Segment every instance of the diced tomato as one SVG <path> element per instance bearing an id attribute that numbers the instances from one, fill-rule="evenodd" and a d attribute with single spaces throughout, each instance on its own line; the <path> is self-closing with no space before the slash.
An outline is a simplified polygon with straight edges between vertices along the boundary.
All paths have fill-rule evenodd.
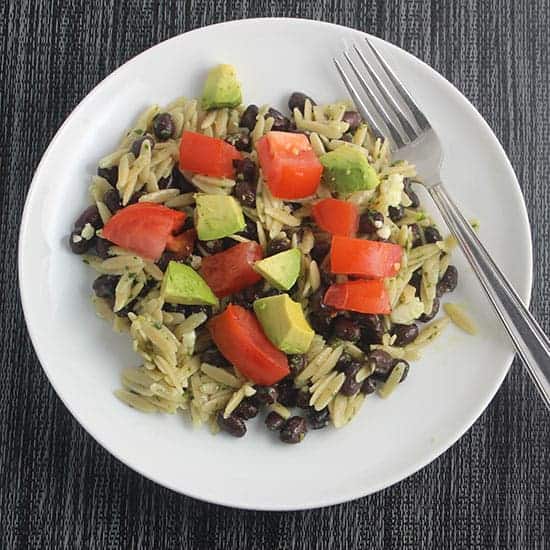
<path id="1" fill-rule="evenodd" d="M 166 242 L 166 249 L 175 254 L 178 259 L 182 259 L 187 257 L 192 253 L 197 236 L 197 233 L 195 229 L 190 229 L 178 235 L 169 235 Z"/>
<path id="2" fill-rule="evenodd" d="M 313 216 L 317 225 L 322 229 L 334 235 L 338 235 L 350 237 L 356 234 L 358 227 L 358 221 L 359 217 L 357 205 L 346 201 L 331 198 L 327 198 L 319 201 L 313 205 L 312 210 Z"/>
<path id="3" fill-rule="evenodd" d="M 231 363 L 245 376 L 254 382 L 261 385 L 271 385 L 282 379 L 290 372 L 286 355 L 275 347 L 267 338 L 254 314 L 240 306 L 231 304 L 220 314 L 211 319 L 208 324 L 208 328 L 214 342 L 224 357 Z"/>
<path id="4" fill-rule="evenodd" d="M 308 139 L 304 134 L 300 134 L 285 132 L 269 132 L 256 143 L 259 162 L 269 188 L 273 196 L 284 199 L 294 199 L 307 197 L 315 193 L 320 182 L 323 168 L 312 149 Z"/>
<path id="5" fill-rule="evenodd" d="M 102 231 L 103 237 L 119 246 L 132 251 L 147 259 L 158 260 L 165 248 L 168 238 L 182 227 L 186 218 L 186 214 L 155 203 L 138 203 L 128 206 L 116 212 L 113 216 L 105 225 Z"/>
<path id="6" fill-rule="evenodd" d="M 332 272 L 340 274 L 350 274 L 375 279 L 395 276 L 399 270 L 402 254 L 402 248 L 396 244 L 361 239 L 357 239 L 340 236 L 335 236 L 332 240 L 330 259 Z"/>
<path id="7" fill-rule="evenodd" d="M 263 258 L 263 250 L 257 242 L 245 242 L 236 245 L 222 252 L 203 258 L 201 266 L 200 273 L 216 296 L 222 298 L 239 291 L 260 281 L 261 277 L 253 268 L 254 263 Z"/>
<path id="8" fill-rule="evenodd" d="M 184 131 L 181 138 L 179 163 L 180 169 L 209 176 L 233 178 L 235 174 L 235 170 L 233 164 L 233 160 L 242 159 L 241 153 L 234 147 L 223 140 L 188 131 Z"/>
<path id="9" fill-rule="evenodd" d="M 339 310 L 348 310 L 362 313 L 375 314 L 389 314 L 391 311 L 389 297 L 386 289 L 383 280 L 378 279 L 376 280 L 359 280 L 336 284 L 331 285 L 327 290 L 324 297 L 323 302 L 327 305 Z"/>

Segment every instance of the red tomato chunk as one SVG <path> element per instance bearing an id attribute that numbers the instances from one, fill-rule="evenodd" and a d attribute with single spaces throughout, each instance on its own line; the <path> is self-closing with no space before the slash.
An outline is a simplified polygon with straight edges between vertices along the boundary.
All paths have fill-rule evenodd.
<path id="1" fill-rule="evenodd" d="M 245 376 L 260 385 L 271 385 L 282 379 L 290 372 L 286 355 L 273 346 L 264 333 L 260 324 L 253 313 L 240 306 L 231 304 L 220 314 L 212 318 L 207 325 L 214 342 L 224 357 L 238 369 Z"/>
<path id="2" fill-rule="evenodd" d="M 166 244 L 166 249 L 175 254 L 178 259 L 187 258 L 193 251 L 194 245 L 197 237 L 197 233 L 195 229 L 190 229 L 175 236 L 169 235 Z"/>
<path id="3" fill-rule="evenodd" d="M 170 237 L 182 227 L 186 218 L 186 214 L 154 203 L 137 203 L 126 207 L 116 212 L 105 225 L 102 232 L 103 237 L 119 246 L 132 251 L 141 256 L 155 261 L 159 259 L 163 252 Z"/>
<path id="4" fill-rule="evenodd" d="M 358 227 L 358 222 L 359 216 L 357 206 L 349 202 L 332 198 L 328 198 L 319 201 L 313 205 L 312 210 L 313 216 L 317 225 L 322 229 L 334 235 L 338 235 L 350 237 L 356 234 Z"/>
<path id="5" fill-rule="evenodd" d="M 263 252 L 261 246 L 255 242 L 247 242 L 238 244 L 222 252 L 203 258 L 201 266 L 200 273 L 216 296 L 222 298 L 239 291 L 260 281 L 261 277 L 253 268 L 254 262 L 263 259 Z"/>
<path id="6" fill-rule="evenodd" d="M 268 186 L 273 196 L 284 199 L 294 199 L 307 197 L 315 193 L 320 182 L 323 168 L 312 149 L 308 139 L 305 135 L 286 132 L 274 132 L 269 132 L 256 143 L 256 147 L 259 162 Z"/>
<path id="7" fill-rule="evenodd" d="M 359 280 L 338 284 L 334 284 L 329 287 L 326 292 L 323 300 L 325 304 L 339 310 L 348 310 L 362 313 L 373 314 L 389 314 L 391 310 L 389 299 L 383 280 Z"/>
<path id="8" fill-rule="evenodd" d="M 236 148 L 223 140 L 188 131 L 184 131 L 181 138 L 179 167 L 183 171 L 188 171 L 214 177 L 220 177 L 233 178 L 235 174 L 235 170 L 233 166 L 233 160 L 242 159 L 242 156 Z"/>
<path id="9" fill-rule="evenodd" d="M 332 241 L 330 256 L 331 268 L 332 273 L 355 275 L 375 279 L 395 276 L 399 270 L 402 257 L 402 248 L 396 244 L 361 239 L 357 239 L 340 236 L 335 236 Z"/>

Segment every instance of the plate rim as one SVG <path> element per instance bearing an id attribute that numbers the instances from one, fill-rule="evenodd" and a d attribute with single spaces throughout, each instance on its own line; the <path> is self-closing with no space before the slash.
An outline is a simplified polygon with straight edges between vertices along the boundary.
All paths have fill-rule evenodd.
<path id="1" fill-rule="evenodd" d="M 82 421 L 77 410 L 69 405 L 52 378 L 37 344 L 39 336 L 31 321 L 31 308 L 27 300 L 24 288 L 24 243 L 27 229 L 29 225 L 30 205 L 37 190 L 43 166 L 66 127 L 80 111 L 90 96 L 96 93 L 128 65 L 154 48 L 204 30 L 231 25 L 279 22 L 306 24 L 320 28 L 328 26 L 344 31 L 351 31 L 359 33 L 398 51 L 413 62 L 419 63 L 425 68 L 436 73 L 451 89 L 454 97 L 472 111 L 477 121 L 489 131 L 513 183 L 513 187 L 525 224 L 525 234 L 521 238 L 527 242 L 527 262 L 524 288 L 516 289 L 523 302 L 529 306 L 532 297 L 533 279 L 533 249 L 531 225 L 525 199 L 516 174 L 509 158 L 501 143 L 487 122 L 472 103 L 444 76 L 425 62 L 401 47 L 359 29 L 329 22 L 304 18 L 282 17 L 259 17 L 230 20 L 200 27 L 176 35 L 151 46 L 123 63 L 94 86 L 79 102 L 64 120 L 49 143 L 36 167 L 27 193 L 21 218 L 18 242 L 18 257 L 17 266 L 18 284 L 24 318 L 29 336 L 40 365 L 57 396 L 80 426 L 102 447 L 115 458 L 140 475 L 179 494 L 214 504 L 248 510 L 285 511 L 315 509 L 351 501 L 371 495 L 406 479 L 432 462 L 453 446 L 472 426 L 484 412 L 500 388 L 512 365 L 515 355 L 508 362 L 507 366 L 495 380 L 493 387 L 475 409 L 471 409 L 462 426 L 437 446 L 422 459 L 409 465 L 394 476 L 389 476 L 384 482 L 372 484 L 367 491 L 359 488 L 350 495 L 339 494 L 335 497 L 317 498 L 314 504 L 304 499 L 297 504 L 283 505 L 256 504 L 232 501 L 230 493 L 224 498 L 202 494 L 194 490 L 183 492 L 182 489 L 131 463 L 131 458 L 122 457 L 93 430 Z"/>

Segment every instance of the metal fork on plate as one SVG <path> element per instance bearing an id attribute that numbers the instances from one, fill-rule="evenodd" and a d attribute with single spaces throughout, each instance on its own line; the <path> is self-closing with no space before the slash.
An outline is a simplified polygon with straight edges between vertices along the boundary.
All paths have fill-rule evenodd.
<path id="1" fill-rule="evenodd" d="M 518 354 L 527 368 L 546 405 L 550 410 L 550 341 L 491 257 L 442 184 L 440 175 L 443 153 L 439 139 L 429 122 L 398 77 L 368 39 L 364 39 L 367 47 L 361 48 L 354 44 L 352 53 L 345 51 L 341 60 L 334 58 L 335 65 L 358 109 L 373 131 L 380 136 L 387 135 L 393 150 L 397 157 L 415 164 L 423 178 L 422 183 L 438 207 L 451 232 L 456 238 L 514 344 Z M 382 132 L 378 121 L 382 122 L 387 131 Z"/>

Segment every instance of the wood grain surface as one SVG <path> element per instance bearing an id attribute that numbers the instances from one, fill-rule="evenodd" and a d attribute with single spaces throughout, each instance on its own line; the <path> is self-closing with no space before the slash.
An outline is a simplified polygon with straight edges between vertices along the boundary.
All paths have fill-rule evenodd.
<path id="1" fill-rule="evenodd" d="M 550 419 L 521 366 L 516 363 L 493 402 L 469 432 L 450 450 L 411 478 L 373 496 L 326 509 L 289 513 L 244 512 L 203 503 L 171 492 L 139 476 L 108 454 L 78 425 L 55 394 L 40 367 L 27 334 L 18 295 L 16 267 L 17 235 L 25 197 L 39 159 L 63 120 L 90 89 L 123 62 L 161 40 L 206 24 L 245 17 L 268 16 L 297 16 L 335 22 L 373 33 L 410 51 L 439 71 L 466 95 L 492 127 L 510 157 L 524 191 L 533 230 L 535 273 L 532 310 L 550 333 L 550 309 L 548 282 L 550 275 L 550 107 L 550 4 L 547 0 L 455 1 L 235 0 L 136 1 L 78 0 L 5 0 L 0 3 L 0 289 L 1 355 L 0 382 L 4 394 L 0 402 L 0 548 L 194 548 L 198 549 L 479 548 L 544 548 L 550 546 Z"/>

